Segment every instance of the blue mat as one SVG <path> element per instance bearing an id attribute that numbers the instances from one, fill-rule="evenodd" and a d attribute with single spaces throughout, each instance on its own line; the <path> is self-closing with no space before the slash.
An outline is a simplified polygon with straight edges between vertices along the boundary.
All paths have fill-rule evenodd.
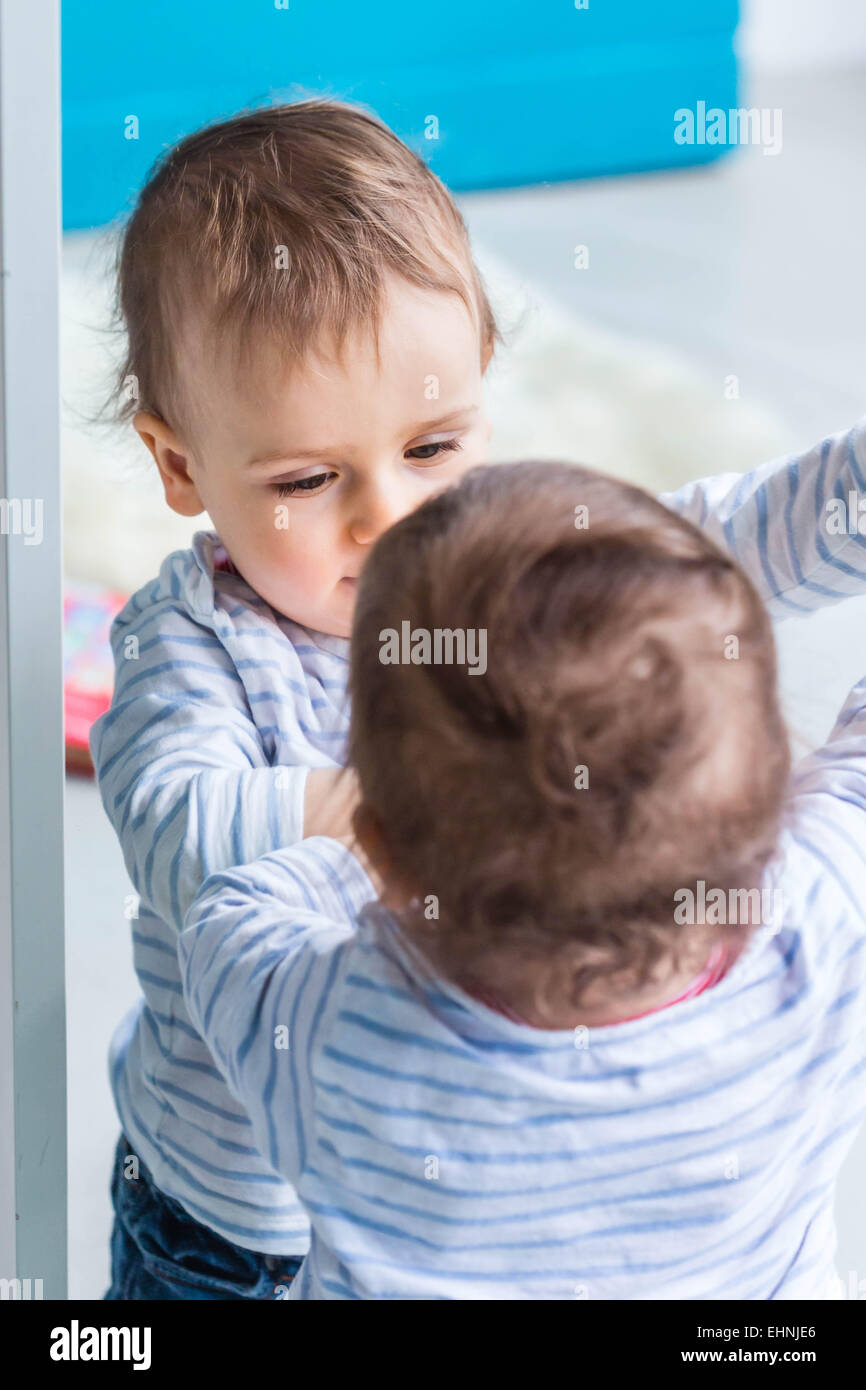
<path id="1" fill-rule="evenodd" d="M 156 0 L 128 6 L 113 0 L 65 0 L 62 7 L 64 227 L 71 229 L 103 225 L 128 210 L 153 161 L 165 147 L 199 126 L 252 106 L 321 92 L 364 103 L 378 113 L 456 190 L 493 188 L 695 164 L 719 157 L 725 146 L 676 143 L 674 112 L 680 108 L 737 106 L 737 67 L 732 43 L 738 17 L 738 0 L 589 0 L 585 10 L 570 0 L 440 0 L 412 7 L 404 0 Z"/>

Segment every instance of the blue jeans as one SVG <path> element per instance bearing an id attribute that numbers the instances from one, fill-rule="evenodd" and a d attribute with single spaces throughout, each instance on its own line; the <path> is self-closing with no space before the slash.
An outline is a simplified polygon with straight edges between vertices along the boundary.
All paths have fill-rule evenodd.
<path id="1" fill-rule="evenodd" d="M 286 1299 L 290 1283 L 300 1267 L 303 1257 L 265 1255 L 234 1245 L 190 1216 L 178 1202 L 160 1192 L 139 1158 L 137 1179 L 124 1176 L 125 1162 L 134 1152 L 122 1134 L 116 1150 L 111 1189 L 115 1217 L 111 1240 L 111 1284 L 105 1300 L 197 1300 Z"/>

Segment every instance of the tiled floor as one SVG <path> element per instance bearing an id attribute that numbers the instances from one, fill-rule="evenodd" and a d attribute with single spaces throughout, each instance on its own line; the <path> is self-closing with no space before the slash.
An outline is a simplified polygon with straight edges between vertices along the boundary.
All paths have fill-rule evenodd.
<path id="1" fill-rule="evenodd" d="M 547 288 L 564 308 L 626 333 L 676 349 L 718 376 L 738 375 L 741 393 L 773 406 L 802 446 L 852 421 L 866 409 L 866 278 L 863 273 L 866 185 L 861 172 L 866 137 L 866 74 L 850 73 L 819 79 L 774 80 L 759 90 L 758 101 L 784 111 L 784 147 L 776 158 L 751 149 L 708 171 L 472 195 L 461 200 L 471 231 L 525 276 Z M 67 826 L 70 1119 L 70 1291 L 74 1297 L 99 1298 L 106 1284 L 109 1217 L 107 1181 L 116 1128 L 107 1082 L 105 1056 L 112 1027 L 136 993 L 123 906 L 130 885 L 92 783 L 68 783 Z M 784 682 L 791 719 L 809 744 L 825 733 L 848 687 L 866 669 L 866 598 L 779 630 Z M 866 1163 L 866 1133 L 861 1132 L 841 1179 L 838 1201 L 841 1273 L 866 1274 L 866 1198 L 860 1176 Z M 572 252 L 578 243 L 590 247 L 590 269 L 575 271 Z"/>

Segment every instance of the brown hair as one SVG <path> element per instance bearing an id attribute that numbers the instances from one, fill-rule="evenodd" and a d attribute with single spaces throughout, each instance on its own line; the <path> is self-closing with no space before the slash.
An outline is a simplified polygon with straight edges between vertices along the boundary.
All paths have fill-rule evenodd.
<path id="1" fill-rule="evenodd" d="M 499 334 L 481 279 L 473 262 L 465 225 L 449 193 L 427 165 L 378 119 L 359 108 L 328 99 L 316 98 L 254 111 L 205 128 L 184 139 L 156 163 L 124 232 L 117 265 L 117 314 L 127 331 L 128 349 L 118 380 L 121 420 L 144 408 L 180 428 L 190 429 L 194 411 L 182 392 L 183 330 L 195 313 L 204 317 L 209 350 L 231 351 L 236 370 L 263 340 L 274 341 L 287 362 L 297 362 L 320 335 L 332 337 L 339 352 L 353 327 L 378 327 L 384 273 L 391 270 L 418 287 L 456 293 L 478 319 L 483 352 L 493 349 Z"/>
<path id="2" fill-rule="evenodd" d="M 765 608 L 745 574 L 705 534 L 639 489 L 575 465 L 535 462 L 478 468 L 395 525 L 376 542 L 360 582 L 351 659 L 351 757 L 398 878 L 418 895 L 402 915 L 404 927 L 453 979 L 489 980 L 494 963 L 511 959 L 514 971 L 553 957 L 571 969 L 575 1003 L 596 976 L 629 974 L 642 984 L 662 958 L 677 957 L 690 929 L 674 921 L 674 894 L 684 886 L 755 889 L 776 843 L 789 764 L 788 742 L 777 699 L 774 641 Z M 410 630 L 486 631 L 487 669 L 483 676 L 457 664 L 382 664 L 382 639 L 408 619 Z M 718 927 L 718 936 L 744 943 L 742 927 Z M 439 921 L 425 920 L 427 895 L 438 898 Z M 578 768 L 585 768 L 589 785 L 578 789 Z"/>

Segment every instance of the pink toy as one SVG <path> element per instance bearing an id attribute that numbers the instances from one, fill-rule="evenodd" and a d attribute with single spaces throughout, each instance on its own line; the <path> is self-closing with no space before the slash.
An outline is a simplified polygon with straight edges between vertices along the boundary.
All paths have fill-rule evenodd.
<path id="1" fill-rule="evenodd" d="M 93 769 L 89 751 L 89 734 L 94 721 L 109 707 L 113 690 L 114 664 L 109 639 L 110 624 L 127 600 L 128 595 L 104 589 L 99 585 L 67 580 L 64 587 L 64 704 L 66 759 L 67 770 L 92 775 Z"/>

